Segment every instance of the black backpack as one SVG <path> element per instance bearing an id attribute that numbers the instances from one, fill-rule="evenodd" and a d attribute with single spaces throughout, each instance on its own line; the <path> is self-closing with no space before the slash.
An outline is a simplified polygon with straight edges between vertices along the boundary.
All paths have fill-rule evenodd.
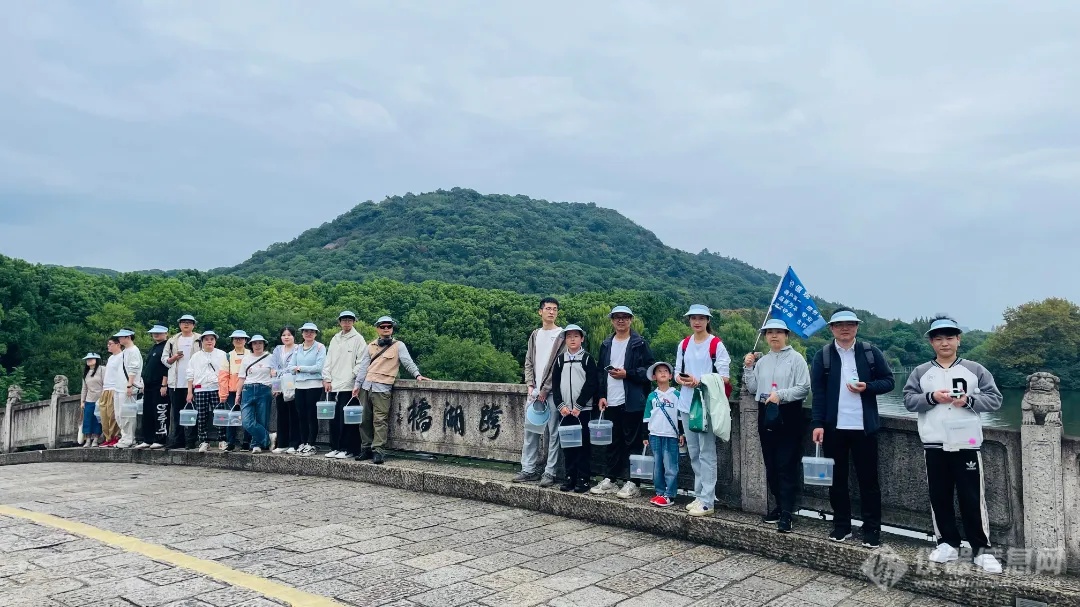
<path id="1" fill-rule="evenodd" d="M 877 366 L 876 365 L 876 357 L 872 345 L 866 341 L 857 340 L 855 345 L 856 349 L 862 351 L 868 363 L 871 375 L 871 378 L 876 375 Z M 823 362 L 823 368 L 827 383 L 831 362 L 831 353 L 829 349 L 835 347 L 835 341 L 830 341 L 821 351 Z"/>

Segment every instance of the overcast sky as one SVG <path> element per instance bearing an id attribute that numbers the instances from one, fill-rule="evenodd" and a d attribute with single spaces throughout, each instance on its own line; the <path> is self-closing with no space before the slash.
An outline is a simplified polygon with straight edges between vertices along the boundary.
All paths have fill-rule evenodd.
<path id="1" fill-rule="evenodd" d="M 1080 301 L 1077 188 L 1080 184 L 1080 3 L 1028 1 L 794 2 L 348 2 L 54 2 L 8 2 L 0 28 L 0 252 L 35 262 L 115 268 L 208 268 L 238 264 L 256 250 L 332 219 L 363 200 L 455 187 L 609 206 L 652 230 L 667 244 L 694 252 L 707 248 L 780 274 L 791 263 L 813 293 L 903 320 L 947 310 L 971 327 L 990 328 L 1006 307 L 1054 295 Z"/>

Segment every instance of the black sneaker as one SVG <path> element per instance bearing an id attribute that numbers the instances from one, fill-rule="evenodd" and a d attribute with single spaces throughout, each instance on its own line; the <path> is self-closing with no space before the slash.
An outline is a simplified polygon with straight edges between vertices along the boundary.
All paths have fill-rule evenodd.
<path id="1" fill-rule="evenodd" d="M 862 533 L 863 542 L 862 543 L 863 546 L 872 549 L 880 547 L 880 531 L 876 530 L 864 530 Z"/>
<path id="2" fill-rule="evenodd" d="M 374 464 L 380 465 L 384 463 L 384 456 L 382 452 L 377 451 L 373 453 L 372 460 Z"/>
<path id="3" fill-rule="evenodd" d="M 783 533 L 790 533 L 792 530 L 792 517 L 790 513 L 782 513 L 777 523 L 777 528 L 778 532 Z"/>
<path id="4" fill-rule="evenodd" d="M 579 483 L 574 487 L 573 491 L 579 494 L 583 494 L 589 491 L 590 487 L 588 483 Z"/>
<path id="5" fill-rule="evenodd" d="M 570 481 L 565 481 L 559 487 L 560 492 L 568 492 L 574 490 L 574 484 Z"/>
<path id="6" fill-rule="evenodd" d="M 531 473 L 522 471 L 510 481 L 516 483 L 529 482 L 535 482 L 541 479 L 541 473 Z"/>
<path id="7" fill-rule="evenodd" d="M 236 450 L 236 446 L 232 444 L 228 444 L 225 450 L 227 452 L 231 452 L 235 450 Z"/>
<path id="8" fill-rule="evenodd" d="M 775 508 L 772 510 L 762 518 L 762 522 L 766 524 L 774 524 L 779 522 L 781 517 L 781 512 L 779 508 Z"/>
<path id="9" fill-rule="evenodd" d="M 836 542 L 842 542 L 852 537 L 851 529 L 834 528 L 829 535 L 829 539 Z"/>
<path id="10" fill-rule="evenodd" d="M 367 460 L 372 459 L 373 453 L 371 449 L 362 449 L 361 453 L 355 457 L 355 461 L 363 461 Z"/>

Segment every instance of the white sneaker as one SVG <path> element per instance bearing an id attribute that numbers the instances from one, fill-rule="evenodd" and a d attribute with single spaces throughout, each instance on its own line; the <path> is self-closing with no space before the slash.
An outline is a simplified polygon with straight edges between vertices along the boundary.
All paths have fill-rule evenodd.
<path id="1" fill-rule="evenodd" d="M 696 498 L 691 502 L 691 503 L 685 506 L 685 511 L 689 512 L 695 509 L 695 507 L 699 506 L 701 502 L 700 503 L 700 499 Z"/>
<path id="2" fill-rule="evenodd" d="M 994 574 L 998 574 L 1002 573 L 1002 566 L 995 556 L 989 553 L 982 553 L 973 559 L 974 564 L 985 572 Z"/>
<path id="3" fill-rule="evenodd" d="M 160 443 L 154 443 L 150 445 L 149 444 L 149 449 L 154 450 L 163 449 L 164 445 Z"/>
<path id="4" fill-rule="evenodd" d="M 287 454 L 291 454 L 290 455 L 298 453 L 298 449 L 290 447 L 283 453 Z"/>
<path id="5" fill-rule="evenodd" d="M 946 543 L 942 543 L 929 554 L 928 559 L 930 562 L 939 563 L 945 563 L 958 560 L 958 550 Z"/>
<path id="6" fill-rule="evenodd" d="M 604 478 L 601 482 L 590 489 L 590 493 L 598 495 L 609 493 L 614 493 L 618 491 L 618 487 L 608 478 Z"/>
<path id="7" fill-rule="evenodd" d="M 254 447 L 253 447 L 251 451 L 253 454 L 257 454 L 262 452 L 262 450 L 260 447 L 256 446 Z"/>
<path id="8" fill-rule="evenodd" d="M 271 449 L 271 453 L 276 454 L 281 454 L 286 453 L 287 449 L 283 447 L 278 447 L 280 448 L 275 448 Z"/>
<path id="9" fill-rule="evenodd" d="M 132 448 L 137 449 L 145 449 L 151 446 L 147 443 L 145 442 L 141 442 L 139 443 Z"/>
<path id="10" fill-rule="evenodd" d="M 269 448 L 271 452 L 278 453 L 282 452 L 285 450 L 278 451 L 276 445 L 277 437 L 277 433 L 270 433 L 270 444 Z"/>
<path id="11" fill-rule="evenodd" d="M 708 507 L 699 501 L 695 501 L 692 505 L 695 506 L 687 511 L 689 516 L 699 517 L 710 516 L 714 513 L 714 509 L 712 507 Z"/>
<path id="12" fill-rule="evenodd" d="M 218 449 L 221 451 L 225 451 L 227 447 L 228 446 L 226 441 L 220 441 L 218 444 Z"/>
<path id="13" fill-rule="evenodd" d="M 198 448 L 198 452 L 204 453 L 208 451 L 209 448 L 209 444 L 205 442 L 202 442 Z"/>
<path id="14" fill-rule="evenodd" d="M 336 454 L 335 458 L 338 459 L 350 459 L 354 456 L 352 454 L 344 451 L 340 451 Z"/>
<path id="15" fill-rule="evenodd" d="M 310 449 L 302 449 L 298 451 L 298 455 L 303 456 L 310 456 L 315 454 L 314 450 L 309 448 Z"/>
<path id="16" fill-rule="evenodd" d="M 336 458 L 339 452 L 340 451 L 333 450 L 329 452 L 323 457 L 330 458 Z"/>
<path id="17" fill-rule="evenodd" d="M 640 496 L 640 489 L 635 484 L 628 480 L 621 489 L 617 492 L 616 497 L 624 499 L 628 499 Z"/>
<path id="18" fill-rule="evenodd" d="M 92 442 L 93 443 L 89 445 L 92 447 L 98 447 L 99 445 L 99 443 L 97 438 L 94 438 Z"/>
<path id="19" fill-rule="evenodd" d="M 115 445 L 115 448 L 120 449 L 126 449 L 131 447 L 131 443 L 129 443 L 120 442 Z"/>

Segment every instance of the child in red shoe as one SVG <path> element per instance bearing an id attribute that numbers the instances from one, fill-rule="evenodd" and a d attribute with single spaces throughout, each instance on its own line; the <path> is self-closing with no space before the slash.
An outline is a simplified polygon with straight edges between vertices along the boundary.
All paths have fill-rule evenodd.
<path id="1" fill-rule="evenodd" d="M 643 443 L 651 448 L 654 458 L 654 468 L 653 479 L 656 495 L 649 503 L 664 508 L 673 505 L 677 489 L 679 449 L 685 440 L 675 407 L 679 399 L 679 391 L 671 386 L 673 375 L 673 368 L 668 362 L 659 361 L 650 366 L 647 372 L 647 378 L 655 382 L 657 387 L 647 398 L 644 414 L 644 423 L 649 436 Z"/>

